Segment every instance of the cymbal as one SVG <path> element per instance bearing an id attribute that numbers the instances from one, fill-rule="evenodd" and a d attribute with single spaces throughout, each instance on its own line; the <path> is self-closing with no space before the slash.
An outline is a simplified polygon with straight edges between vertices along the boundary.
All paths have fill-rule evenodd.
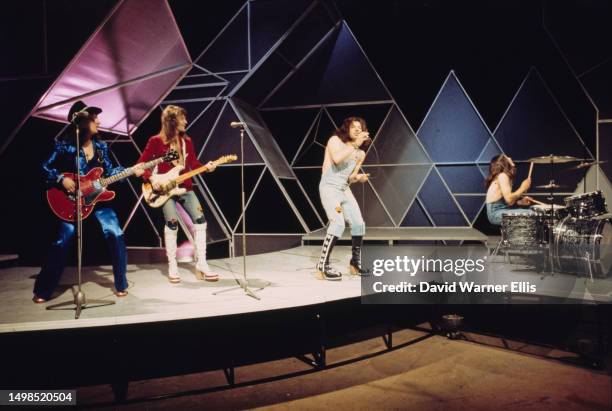
<path id="1" fill-rule="evenodd" d="M 568 187 L 565 185 L 559 185 L 554 183 L 552 184 L 548 183 L 550 184 L 534 186 L 536 187 L 534 188 L 544 189 L 548 189 L 548 190 L 552 189 L 556 189 Z"/>
<path id="2" fill-rule="evenodd" d="M 572 171 L 590 167 L 594 165 L 602 164 L 608 162 L 606 161 L 594 161 L 590 162 L 584 162 L 576 166 L 569 168 L 566 170 L 564 171 Z"/>
<path id="3" fill-rule="evenodd" d="M 539 164 L 561 163 L 574 162 L 582 160 L 576 157 L 568 156 L 559 156 L 550 154 L 552 155 L 545 156 L 535 157 L 525 160 L 528 162 Z"/>

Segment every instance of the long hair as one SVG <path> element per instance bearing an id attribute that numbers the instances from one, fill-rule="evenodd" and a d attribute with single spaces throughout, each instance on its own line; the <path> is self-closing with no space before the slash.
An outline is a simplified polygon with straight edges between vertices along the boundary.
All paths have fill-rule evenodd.
<path id="1" fill-rule="evenodd" d="M 178 126 L 178 119 L 182 116 L 186 116 L 186 111 L 184 108 L 174 105 L 168 105 L 163 111 L 161 115 L 161 127 L 160 134 L 162 134 L 168 138 L 173 137 L 176 133 Z"/>
<path id="2" fill-rule="evenodd" d="M 76 134 L 78 129 L 80 143 L 83 144 L 90 131 L 90 122 L 95 120 L 91 117 L 82 117 L 84 118 L 76 119 L 74 123 L 69 125 L 64 135 L 59 138 L 69 144 L 76 145 Z M 91 136 L 92 138 L 98 136 L 95 134 Z"/>
<path id="3" fill-rule="evenodd" d="M 364 119 L 359 117 L 347 117 L 343 122 L 341 126 L 335 131 L 335 135 L 336 135 L 345 143 L 352 141 L 352 139 L 349 132 L 351 124 L 356 121 L 360 123 L 363 132 L 368 132 L 366 123 Z M 366 140 L 360 148 L 364 149 L 368 147 L 372 140 Z"/>
<path id="4" fill-rule="evenodd" d="M 512 166 L 508 158 L 505 154 L 500 154 L 500 155 L 493 157 L 490 162 L 489 169 L 489 175 L 485 181 L 485 188 L 489 187 L 499 174 L 503 173 L 507 174 L 511 182 L 513 181 L 516 172 L 516 168 Z"/>

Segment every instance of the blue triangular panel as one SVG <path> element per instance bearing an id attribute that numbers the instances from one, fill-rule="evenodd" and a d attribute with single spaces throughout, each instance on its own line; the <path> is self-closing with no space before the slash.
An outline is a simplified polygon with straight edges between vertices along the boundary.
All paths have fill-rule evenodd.
<path id="1" fill-rule="evenodd" d="M 453 72 L 451 72 L 448 77 L 418 131 L 417 135 L 434 162 L 455 162 L 459 161 L 468 162 L 476 161 L 482 149 L 490 137 L 490 133 L 462 88 Z"/>
<path id="2" fill-rule="evenodd" d="M 452 195 L 447 190 L 438 174 L 434 169 L 429 175 L 420 191 L 418 195 L 429 215 L 433 220 L 436 226 L 464 226 L 468 224 L 453 199 Z"/>

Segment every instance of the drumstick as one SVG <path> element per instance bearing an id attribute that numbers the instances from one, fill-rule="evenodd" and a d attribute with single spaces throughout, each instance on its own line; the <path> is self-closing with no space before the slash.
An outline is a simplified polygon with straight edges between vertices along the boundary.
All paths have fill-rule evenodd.
<path id="1" fill-rule="evenodd" d="M 530 166 L 528 174 L 528 179 L 531 179 L 532 172 L 534 164 L 532 161 L 530 164 Z"/>
<path id="2" fill-rule="evenodd" d="M 535 203 L 546 206 L 550 206 L 551 205 L 546 203 L 533 199 L 532 197 L 531 200 Z"/>

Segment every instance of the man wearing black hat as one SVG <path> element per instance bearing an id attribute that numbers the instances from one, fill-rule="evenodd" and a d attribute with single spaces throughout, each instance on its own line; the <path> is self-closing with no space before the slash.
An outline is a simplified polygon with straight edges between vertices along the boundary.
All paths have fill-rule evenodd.
<path id="1" fill-rule="evenodd" d="M 76 146 L 75 135 L 78 131 L 80 143 L 79 168 L 80 175 L 84 175 L 95 167 L 103 167 L 105 178 L 124 171 L 123 167 L 114 167 L 109 157 L 108 147 L 105 142 L 97 139 L 98 127 L 100 123 L 98 116 L 102 111 L 99 107 L 90 107 L 81 101 L 76 101 L 69 110 L 68 120 L 71 124 L 71 132 L 66 139 L 56 142 L 54 150 L 48 160 L 43 163 L 42 167 L 45 178 L 49 185 L 61 186 L 67 191 L 73 193 L 76 189 L 76 182 L 70 178 L 63 176 L 63 172 L 75 171 L 76 157 Z M 63 271 L 68 252 L 70 241 L 76 232 L 75 224 L 61 220 L 56 240 L 52 244 L 48 255 L 35 282 L 33 302 L 42 303 L 48 300 L 57 286 Z M 126 289 L 128 285 L 126 275 L 127 256 L 123 233 L 116 214 L 110 207 L 98 207 L 94 213 L 101 227 L 112 256 L 115 290 L 115 294 L 120 297 L 127 295 Z M 145 170 L 137 167 L 134 172 L 138 176 L 142 175 Z"/>

